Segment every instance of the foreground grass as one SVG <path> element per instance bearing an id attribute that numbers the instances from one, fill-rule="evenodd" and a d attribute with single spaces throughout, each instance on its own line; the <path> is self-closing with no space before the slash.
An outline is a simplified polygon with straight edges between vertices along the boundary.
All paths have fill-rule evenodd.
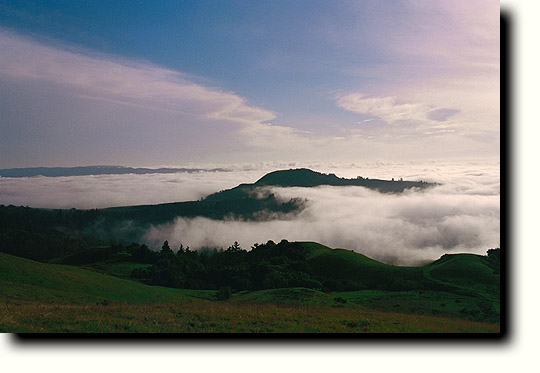
<path id="1" fill-rule="evenodd" d="M 135 304 L 79 305 L 55 303 L 48 303 L 3 298 L 0 302 L 0 332 L 35 333 L 51 332 L 66 333 L 129 333 L 133 332 L 157 333 L 499 333 L 499 325 L 474 322 L 433 316 L 390 313 L 363 309 L 263 304 L 249 304 L 209 301 L 161 304 Z"/>

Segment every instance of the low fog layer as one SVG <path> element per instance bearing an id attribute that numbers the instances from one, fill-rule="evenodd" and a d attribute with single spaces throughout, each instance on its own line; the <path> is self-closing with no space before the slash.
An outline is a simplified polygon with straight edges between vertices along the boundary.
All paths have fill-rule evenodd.
<path id="1" fill-rule="evenodd" d="M 424 191 L 411 191 L 398 195 L 382 194 L 360 187 L 276 188 L 270 188 L 276 197 L 285 200 L 296 197 L 307 198 L 306 208 L 294 218 L 264 222 L 247 222 L 235 220 L 219 221 L 202 218 L 187 219 L 179 218 L 173 223 L 151 228 L 144 238 L 153 247 L 159 248 L 164 240 L 169 240 L 174 250 L 181 244 L 196 249 L 203 247 L 229 247 L 235 240 L 248 250 L 253 244 L 282 239 L 316 241 L 334 248 L 340 247 L 354 250 L 384 262 L 404 265 L 417 264 L 424 260 L 437 258 L 446 253 L 469 252 L 484 255 L 487 249 L 500 246 L 500 176 L 498 162 L 479 162 L 383 163 L 375 162 L 361 164 L 273 164 L 229 165 L 230 172 L 204 172 L 192 174 L 80 176 L 53 178 L 41 177 L 14 179 L 0 178 L 0 204 L 28 205 L 32 207 L 67 208 L 92 208 L 196 200 L 209 194 L 244 183 L 252 183 L 271 170 L 304 167 L 343 177 L 361 176 L 372 178 L 437 181 L 443 185 Z"/>
<path id="2" fill-rule="evenodd" d="M 152 174 L 138 175 L 134 174 L 120 175 L 101 175 L 58 177 L 0 178 L 0 204 L 9 204 L 43 208 L 71 208 L 86 209 L 136 205 L 154 204 L 197 200 L 217 191 L 234 187 L 239 184 L 239 180 L 250 180 L 257 177 L 243 172 L 201 172 L 199 173 Z"/>
<path id="3" fill-rule="evenodd" d="M 387 263 L 403 265 L 415 265 L 429 259 L 436 259 L 445 253 L 467 252 L 485 254 L 487 249 L 500 246 L 500 188 L 498 165 L 470 164 L 468 169 L 455 164 L 428 168 L 409 168 L 409 173 L 414 174 L 419 178 L 441 181 L 444 185 L 425 191 L 412 190 L 400 195 L 382 194 L 360 187 L 274 188 L 270 190 L 284 200 L 296 197 L 308 198 L 307 208 L 292 220 L 275 220 L 267 222 L 219 221 L 202 218 L 188 219 L 178 218 L 174 223 L 152 228 L 146 234 L 147 242 L 157 247 L 165 238 L 175 246 L 182 244 L 193 248 L 210 247 L 227 247 L 237 240 L 246 249 L 256 242 L 261 243 L 271 240 L 278 241 L 284 238 L 290 240 L 316 241 L 334 248 L 344 248 L 351 249 Z M 386 171 L 389 177 L 390 171 L 400 177 L 404 170 L 398 167 Z M 437 176 L 431 178 L 426 172 Z"/>

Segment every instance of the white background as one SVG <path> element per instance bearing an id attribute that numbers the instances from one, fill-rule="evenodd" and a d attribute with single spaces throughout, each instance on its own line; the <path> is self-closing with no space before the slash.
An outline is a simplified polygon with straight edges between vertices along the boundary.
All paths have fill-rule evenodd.
<path id="1" fill-rule="evenodd" d="M 269 372 L 278 370 L 306 372 L 310 371 L 383 371 L 430 372 L 481 371 L 485 372 L 538 371 L 538 345 L 540 310 L 538 290 L 539 240 L 537 236 L 539 222 L 534 214 L 539 210 L 540 172 L 537 167 L 539 140 L 539 100 L 536 87 L 539 82 L 540 53 L 538 45 L 540 7 L 536 1 L 501 1 L 502 10 L 509 11 L 512 28 L 513 68 L 511 72 L 513 85 L 512 98 L 513 115 L 508 127 L 513 139 L 509 167 L 512 189 L 510 203 L 511 213 L 508 218 L 512 241 L 509 250 L 512 260 L 509 292 L 511 305 L 510 334 L 506 341 L 494 343 L 469 343 L 462 340 L 452 342 L 399 341 L 390 343 L 378 342 L 336 342 L 260 343 L 254 341 L 239 343 L 225 341 L 205 342 L 135 343 L 47 343 L 21 344 L 8 334 L 0 336 L 0 369 L 5 372 L 23 371 L 68 372 L 124 371 L 129 372 L 183 371 L 192 370 L 200 371 Z"/>

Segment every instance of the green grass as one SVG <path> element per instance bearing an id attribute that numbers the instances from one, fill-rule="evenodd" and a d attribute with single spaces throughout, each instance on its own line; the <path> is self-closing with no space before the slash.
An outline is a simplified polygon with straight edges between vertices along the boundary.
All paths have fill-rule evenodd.
<path id="1" fill-rule="evenodd" d="M 351 250 L 339 249 L 332 249 L 313 243 L 308 243 L 306 247 L 310 250 L 308 257 L 308 263 L 315 272 L 325 278 L 337 281 L 343 281 L 352 283 L 355 288 L 373 289 L 408 290 L 416 289 L 430 286 L 434 283 L 425 277 L 420 267 L 401 267 L 384 264 L 362 255 Z"/>
<path id="2" fill-rule="evenodd" d="M 323 306 L 331 306 L 333 303 L 333 296 L 330 294 L 315 290 L 306 288 L 287 288 L 283 289 L 272 289 L 249 292 L 245 292 L 233 295 L 228 301 L 232 303 L 258 303 L 298 305 Z"/>
<path id="3" fill-rule="evenodd" d="M 166 303 L 185 301 L 190 299 L 182 290 L 146 285 L 132 281 L 118 278 L 71 266 L 39 263 L 34 261 L 0 253 L 0 297 L 4 297 L 52 302 L 76 304 L 88 304 L 104 302 L 149 303 L 167 302 Z"/>
<path id="4" fill-rule="evenodd" d="M 392 290 L 376 289 L 330 293 L 304 288 L 275 289 L 235 293 L 228 301 L 217 301 L 217 291 L 176 289 L 147 285 L 71 266 L 38 262 L 0 253 L 0 331 L 9 332 L 285 332 L 347 332 L 364 333 L 455 332 L 499 332 L 499 307 L 498 276 L 486 263 L 484 257 L 466 254 L 448 255 L 425 267 L 409 268 L 386 265 L 347 250 L 333 250 L 317 243 L 303 243 L 310 251 L 309 261 L 319 270 L 326 270 L 328 274 L 381 282 L 390 279 L 420 284 L 415 290 Z M 103 264 L 103 270 L 119 275 L 126 274 L 137 264 L 127 262 Z"/>
<path id="5" fill-rule="evenodd" d="M 346 300 L 345 306 L 351 306 L 356 305 L 375 310 L 379 310 L 387 312 L 396 312 L 409 314 L 428 315 L 436 315 L 446 317 L 489 322 L 498 323 L 500 318 L 499 311 L 494 304 L 481 298 L 438 291 L 423 290 L 392 292 L 377 290 L 365 290 L 363 291 L 339 292 L 332 294 L 336 297 L 340 297 Z"/>
<path id="6" fill-rule="evenodd" d="M 471 254 L 456 254 L 454 255 L 447 255 L 425 267 L 433 278 L 441 282 L 450 283 L 454 285 L 481 293 L 486 296 L 498 297 L 500 289 L 500 275 L 495 273 L 494 269 L 488 266 L 486 258 Z"/>
<path id="7" fill-rule="evenodd" d="M 152 266 L 151 264 L 144 264 L 128 262 L 120 262 L 118 263 L 93 263 L 95 264 L 80 266 L 83 268 L 109 275 L 126 279 L 130 279 L 131 274 L 134 269 L 148 268 Z"/>

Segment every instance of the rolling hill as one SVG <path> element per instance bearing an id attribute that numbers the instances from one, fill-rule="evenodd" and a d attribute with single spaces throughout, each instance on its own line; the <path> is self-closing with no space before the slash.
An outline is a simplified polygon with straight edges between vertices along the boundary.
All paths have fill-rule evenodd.
<path id="1" fill-rule="evenodd" d="M 0 253 L 0 299 L 20 299 L 73 304 L 85 304 L 118 302 L 127 303 L 171 303 L 189 300 L 187 296 L 178 289 L 144 285 L 140 283 L 90 271 L 73 266 L 43 263 Z"/>
<path id="2" fill-rule="evenodd" d="M 277 245 L 271 245 L 265 250 L 254 250 L 254 258 L 268 260 L 289 254 L 285 261 L 303 258 L 312 266 L 314 276 L 336 275 L 344 261 L 351 262 L 338 278 L 352 282 L 373 280 L 374 288 L 339 291 L 324 291 L 302 287 L 290 287 L 236 292 L 228 299 L 219 301 L 215 290 L 174 289 L 147 285 L 67 265 L 41 263 L 0 253 L 0 301 L 5 304 L 0 313 L 0 329 L 4 331 L 104 331 L 115 332 L 138 331 L 207 331 L 277 331 L 404 332 L 498 332 L 500 319 L 498 292 L 488 292 L 473 285 L 474 273 L 481 272 L 483 284 L 498 288 L 498 275 L 494 274 L 494 266 L 487 257 L 467 254 L 448 255 L 423 267 L 410 268 L 389 266 L 348 250 L 332 249 L 313 242 L 283 242 Z M 101 264 L 111 259 L 118 262 L 119 256 L 103 256 L 103 248 L 89 249 L 86 254 L 66 257 L 64 261 L 81 261 L 88 266 L 92 251 L 101 252 L 97 257 Z M 320 269 L 322 261 L 329 267 L 337 266 L 336 270 Z M 393 286 L 398 283 L 408 281 L 406 288 Z M 391 277 L 395 281 L 383 283 Z"/>

